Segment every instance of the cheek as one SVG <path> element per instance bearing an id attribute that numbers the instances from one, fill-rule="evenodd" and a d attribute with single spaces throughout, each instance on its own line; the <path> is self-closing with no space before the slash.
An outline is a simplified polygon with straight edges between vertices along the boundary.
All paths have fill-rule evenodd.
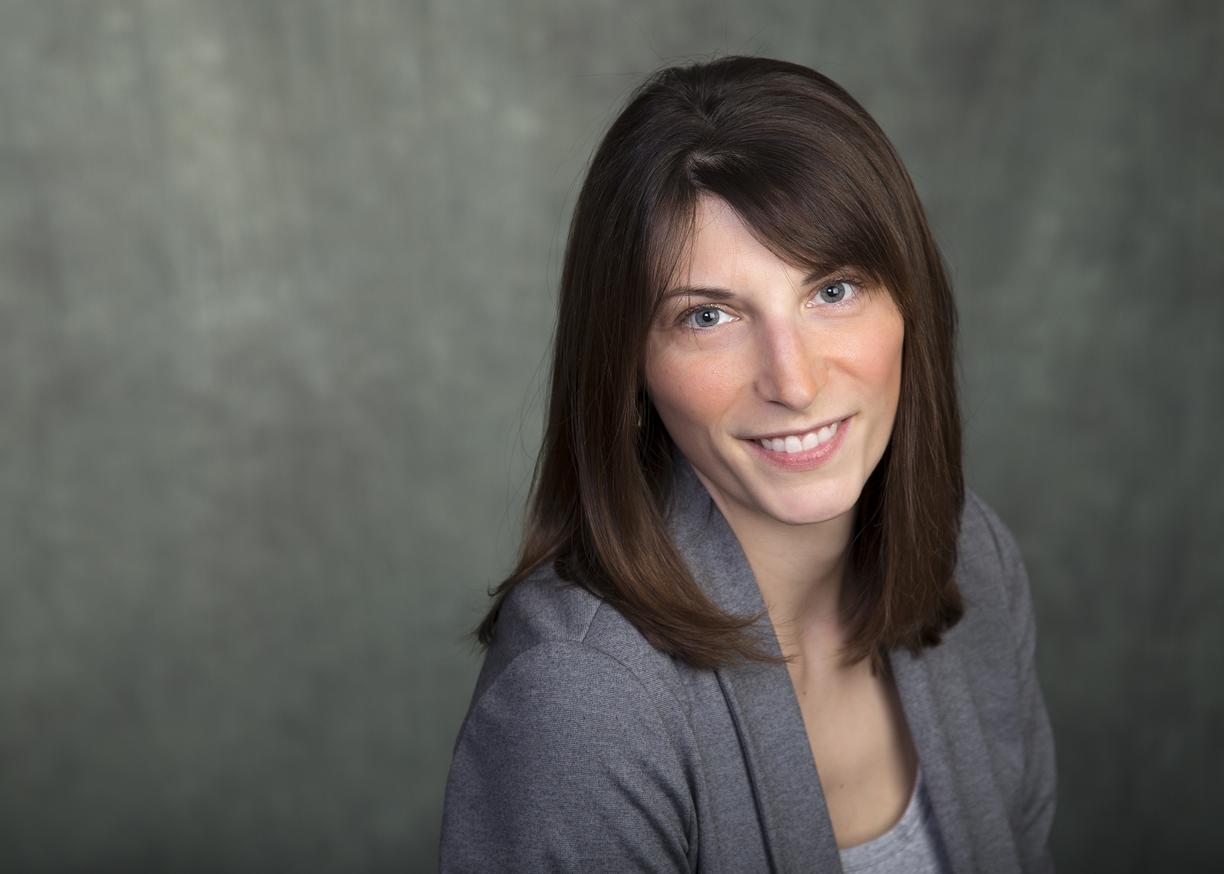
<path id="1" fill-rule="evenodd" d="M 855 367 L 864 382 L 881 387 L 896 380 L 900 372 L 902 350 L 905 331 L 904 319 L 895 304 L 889 299 L 876 297 L 863 317 L 857 320 L 844 335 L 847 341 L 846 354 L 853 359 Z"/>
<path id="2" fill-rule="evenodd" d="M 727 377 L 727 368 L 705 357 L 663 354 L 648 363 L 646 370 L 647 391 L 660 416 L 669 427 L 699 427 L 711 425 L 720 420 L 735 393 Z"/>
<path id="3" fill-rule="evenodd" d="M 871 341 L 864 343 L 860 350 L 859 362 L 863 381 L 874 389 L 881 403 L 889 407 L 895 407 L 899 396 L 903 353 L 904 332 L 899 316 L 895 320 L 889 319 L 874 333 Z"/>

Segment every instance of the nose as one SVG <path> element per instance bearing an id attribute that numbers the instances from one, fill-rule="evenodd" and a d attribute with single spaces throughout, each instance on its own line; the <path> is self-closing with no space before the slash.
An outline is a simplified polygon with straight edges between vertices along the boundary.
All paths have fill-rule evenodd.
<path id="1" fill-rule="evenodd" d="M 811 406 L 827 380 L 827 364 L 817 350 L 809 348 L 814 340 L 804 336 L 800 327 L 793 323 L 771 325 L 765 329 L 756 384 L 757 392 L 767 400 L 780 403 L 794 410 L 806 410 Z"/>

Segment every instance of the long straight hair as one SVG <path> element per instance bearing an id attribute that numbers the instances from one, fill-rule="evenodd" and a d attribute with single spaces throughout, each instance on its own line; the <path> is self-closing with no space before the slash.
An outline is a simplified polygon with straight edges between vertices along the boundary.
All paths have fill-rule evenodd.
<path id="1" fill-rule="evenodd" d="M 591 591 L 619 610 L 655 648 L 706 670 L 739 658 L 779 662 L 750 631 L 760 617 L 727 615 L 706 596 L 669 539 L 665 521 L 674 486 L 671 475 L 672 441 L 645 394 L 643 366 L 648 332 L 663 291 L 692 235 L 699 196 L 716 195 L 732 207 L 759 241 L 786 262 L 813 271 L 855 266 L 889 291 L 905 321 L 899 404 L 889 444 L 861 493 L 849 557 L 850 576 L 839 608 L 848 636 L 840 655 L 845 666 L 869 657 L 872 673 L 883 669 L 886 649 L 934 647 L 963 614 L 962 596 L 953 578 L 964 492 L 955 354 L 957 315 L 946 271 L 912 181 L 880 127 L 850 95 L 827 77 L 799 64 L 757 57 L 729 56 L 657 71 L 636 88 L 598 146 L 579 194 L 564 255 L 543 442 L 534 469 L 522 543 L 513 572 L 489 593 L 496 599 L 474 633 L 482 646 L 491 644 L 501 603 L 510 590 L 548 562 L 559 576 Z"/>

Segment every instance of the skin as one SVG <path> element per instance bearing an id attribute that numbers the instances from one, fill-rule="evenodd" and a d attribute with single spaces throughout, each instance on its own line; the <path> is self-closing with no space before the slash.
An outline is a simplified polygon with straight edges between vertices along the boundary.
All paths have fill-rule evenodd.
<path id="1" fill-rule="evenodd" d="M 701 293 L 667 298 L 651 328 L 645 358 L 646 390 L 671 437 L 688 459 L 739 540 L 760 588 L 785 654 L 799 653 L 799 673 L 827 663 L 843 638 L 836 614 L 857 503 L 865 482 L 881 458 L 890 439 L 899 398 L 904 322 L 887 289 L 864 282 L 852 268 L 808 281 L 804 270 L 780 259 L 757 241 L 725 201 L 705 194 L 699 202 L 695 231 L 671 289 L 705 285 L 730 291 L 729 300 Z M 802 472 L 783 470 L 761 458 L 747 439 L 796 430 L 851 415 L 841 447 L 822 467 Z M 856 277 L 856 283 L 838 282 L 847 275 Z"/>
<path id="2" fill-rule="evenodd" d="M 863 487 L 885 451 L 893 429 L 900 391 L 904 320 L 885 288 L 839 282 L 853 270 L 812 277 L 763 248 L 724 201 L 707 196 L 700 202 L 695 233 L 674 287 L 717 287 L 730 293 L 724 297 L 696 294 L 666 300 L 650 330 L 644 367 L 647 392 L 670 435 L 691 463 L 739 541 L 757 581 L 791 675 L 839 848 L 854 845 L 881 835 L 901 817 L 916 779 L 917 757 L 894 684 L 887 677 L 870 675 L 866 660 L 846 668 L 837 661 L 837 649 L 846 641 L 837 611 L 857 504 Z M 840 448 L 823 465 L 807 471 L 784 470 L 761 457 L 746 438 L 792 432 L 851 415 Z"/>

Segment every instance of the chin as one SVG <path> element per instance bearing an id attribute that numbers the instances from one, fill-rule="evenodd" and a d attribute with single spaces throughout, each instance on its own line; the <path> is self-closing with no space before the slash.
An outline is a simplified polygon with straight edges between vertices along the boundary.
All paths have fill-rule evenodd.
<path id="1" fill-rule="evenodd" d="M 778 521 L 789 525 L 800 526 L 822 523 L 840 517 L 853 508 L 851 507 L 822 505 L 817 507 L 785 507 L 769 514 Z"/>
<path id="2" fill-rule="evenodd" d="M 858 498 L 858 493 L 848 494 L 847 490 L 825 487 L 814 488 L 817 494 L 763 495 L 758 503 L 765 513 L 780 522 L 791 525 L 810 525 L 835 519 L 853 510 Z"/>

